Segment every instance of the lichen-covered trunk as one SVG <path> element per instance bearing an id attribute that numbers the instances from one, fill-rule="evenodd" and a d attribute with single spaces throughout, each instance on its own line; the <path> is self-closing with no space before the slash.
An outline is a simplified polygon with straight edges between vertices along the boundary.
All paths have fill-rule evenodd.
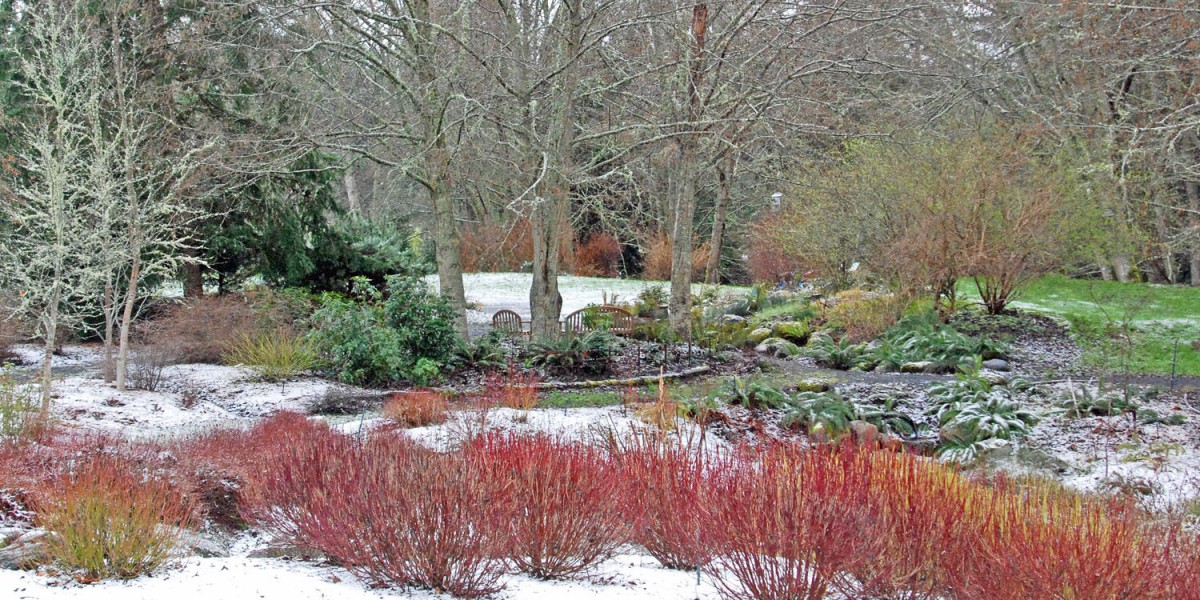
<path id="1" fill-rule="evenodd" d="M 140 248 L 134 256 L 120 322 L 120 335 L 116 368 L 116 384 L 117 390 L 122 392 L 127 391 L 127 371 L 129 354 L 130 334 L 133 318 L 133 312 L 137 297 L 137 290 L 141 267 Z"/>
<path id="2" fill-rule="evenodd" d="M 1191 211 L 1190 222 L 1193 237 L 1191 242 L 1189 266 L 1190 274 L 1190 285 L 1195 286 L 1200 286 L 1200 185 L 1195 181 L 1188 181 L 1185 185 Z"/>
<path id="3" fill-rule="evenodd" d="M 567 185 L 556 175 L 555 181 L 545 186 L 544 194 L 531 216 L 531 230 L 533 241 L 533 276 L 530 290 L 531 334 L 535 339 L 553 339 L 560 333 L 559 320 L 561 316 L 562 298 L 558 288 L 559 254 L 563 236 L 562 224 L 565 220 L 565 206 L 567 195 Z"/>
<path id="4" fill-rule="evenodd" d="M 429 188 L 434 215 L 435 261 L 436 259 L 440 293 L 454 309 L 454 329 L 465 340 L 468 334 L 466 315 L 466 306 L 461 253 L 461 243 L 457 227 L 455 208 L 448 187 L 448 177 L 443 176 Z"/>
<path id="5" fill-rule="evenodd" d="M 672 329 L 681 337 L 689 339 L 691 334 L 692 239 L 694 227 L 695 203 L 695 177 L 692 153 L 684 146 L 680 153 L 673 188 L 671 240 L 672 244 L 671 277 L 671 294 L 669 306 L 669 319 Z"/>
<path id="6" fill-rule="evenodd" d="M 706 268 L 706 282 L 710 284 L 720 284 L 720 261 L 724 240 L 727 221 L 727 216 L 731 193 L 732 165 L 732 156 L 724 158 L 717 167 L 718 185 L 718 191 L 714 213 L 714 217 L 710 240 L 710 248 Z"/>
<path id="7" fill-rule="evenodd" d="M 52 361 L 57 339 L 59 314 L 58 306 L 61 299 L 57 281 L 53 284 L 55 288 L 50 297 L 50 304 L 44 321 L 45 339 L 42 367 L 41 386 L 41 402 L 40 415 L 43 422 L 48 419 L 50 411 L 53 379 L 52 374 Z"/>
<path id="8" fill-rule="evenodd" d="M 103 373 L 105 383 L 113 383 L 115 376 L 114 351 L 115 307 L 114 288 L 111 274 L 105 285 L 103 303 L 102 308 L 105 320 L 103 345 L 104 343 Z"/>

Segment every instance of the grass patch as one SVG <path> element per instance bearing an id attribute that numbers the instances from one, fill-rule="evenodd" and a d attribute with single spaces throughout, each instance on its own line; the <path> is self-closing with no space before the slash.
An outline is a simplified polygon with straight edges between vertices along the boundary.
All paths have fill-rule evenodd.
<path id="1" fill-rule="evenodd" d="M 1200 288 L 1106 281 L 1072 279 L 1060 276 L 1048 276 L 1032 282 L 1021 290 L 1013 308 L 1064 318 L 1070 322 L 1078 343 L 1085 349 L 1085 362 L 1105 369 L 1150 374 L 1170 374 L 1178 347 L 1176 374 L 1200 376 L 1200 294 Z M 978 295 L 969 279 L 960 282 L 960 292 L 965 299 L 978 301 Z"/>
<path id="2" fill-rule="evenodd" d="M 755 313 L 749 318 L 749 322 L 756 325 L 773 321 L 786 320 L 810 320 L 816 316 L 816 312 L 812 306 L 811 299 L 799 299 L 781 304 L 769 306 Z"/>
<path id="3" fill-rule="evenodd" d="M 614 406 L 622 403 L 622 396 L 619 392 L 588 390 L 581 390 L 577 391 L 554 391 L 549 396 L 538 401 L 537 406 L 541 408 L 573 408 Z"/>

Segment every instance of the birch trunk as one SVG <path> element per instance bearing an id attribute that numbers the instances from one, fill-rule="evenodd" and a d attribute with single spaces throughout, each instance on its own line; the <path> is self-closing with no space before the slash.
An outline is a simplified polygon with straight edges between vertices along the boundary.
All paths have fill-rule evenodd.
<path id="1" fill-rule="evenodd" d="M 113 285 L 110 274 L 110 280 L 105 283 L 103 304 L 102 308 L 105 320 L 103 369 L 105 383 L 113 383 L 115 375 L 114 370 L 114 351 L 113 340 L 115 325 L 115 302 Z"/>

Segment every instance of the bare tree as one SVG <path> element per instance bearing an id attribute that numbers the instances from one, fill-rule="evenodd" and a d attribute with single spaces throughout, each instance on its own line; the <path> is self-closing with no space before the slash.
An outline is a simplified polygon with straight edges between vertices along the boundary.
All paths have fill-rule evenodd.
<path id="1" fill-rule="evenodd" d="M 21 25 L 26 33 L 26 42 L 19 50 L 20 90 L 34 114 L 20 129 L 19 175 L 9 178 L 2 205 L 4 238 L 0 244 L 0 279 L 5 287 L 18 292 L 20 301 L 15 311 L 36 323 L 38 333 L 44 340 L 41 383 L 43 417 L 49 413 L 52 381 L 52 358 L 59 333 L 81 324 L 97 292 L 104 273 L 97 260 L 102 241 L 96 226 L 97 214 L 88 192 L 89 124 L 87 115 L 97 110 L 106 84 L 98 57 L 103 50 L 91 36 L 72 3 L 46 2 L 23 12 Z"/>

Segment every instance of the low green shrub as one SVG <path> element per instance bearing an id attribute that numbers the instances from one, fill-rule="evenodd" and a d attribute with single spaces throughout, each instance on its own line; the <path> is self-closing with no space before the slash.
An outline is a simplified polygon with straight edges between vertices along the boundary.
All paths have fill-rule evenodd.
<path id="1" fill-rule="evenodd" d="M 827 332 L 819 332 L 812 335 L 804 349 L 805 354 L 813 358 L 819 366 L 841 370 L 848 370 L 856 366 L 867 352 L 865 345 L 854 343 L 845 338 L 835 341 Z"/>
<path id="2" fill-rule="evenodd" d="M 37 392 L 30 384 L 22 380 L 11 363 L 4 363 L 0 368 L 0 442 L 21 440 L 27 437 L 34 429 L 38 408 Z"/>
<path id="3" fill-rule="evenodd" d="M 749 381 L 735 375 L 726 383 L 723 395 L 729 396 L 729 404 L 740 405 L 753 409 L 776 409 L 785 408 L 789 402 L 789 398 L 787 394 L 778 388 L 764 382 L 756 381 Z"/>
<path id="4" fill-rule="evenodd" d="M 620 347 L 621 341 L 606 330 L 595 330 L 579 335 L 564 335 L 552 340 L 537 342 L 530 345 L 531 356 L 526 360 L 529 366 L 542 367 L 550 371 L 565 374 L 600 374 L 608 371 L 611 366 L 611 360 Z"/>
<path id="5" fill-rule="evenodd" d="M 930 405 L 926 412 L 936 417 L 944 444 L 937 450 L 940 457 L 959 462 L 971 462 L 985 446 L 985 442 L 996 439 L 1010 440 L 1025 436 L 1039 420 L 1016 399 L 1014 391 L 1028 386 L 1023 380 L 1015 379 L 1006 386 L 994 385 L 980 374 L 978 358 L 975 363 L 958 374 L 954 381 L 932 385 L 929 390 Z"/>
<path id="6" fill-rule="evenodd" d="M 789 410 L 782 422 L 785 427 L 801 429 L 810 434 L 814 434 L 818 429 L 830 438 L 837 438 L 849 430 L 850 422 L 857 419 L 857 407 L 851 402 L 834 392 L 817 393 L 811 392 L 804 392 L 796 395 L 791 401 Z"/>
<path id="7" fill-rule="evenodd" d="M 878 346 L 871 350 L 868 361 L 874 365 L 893 371 L 908 363 L 923 362 L 931 363 L 933 372 L 953 372 L 976 358 L 987 359 L 1003 356 L 1008 350 L 1005 344 L 987 339 L 971 337 L 939 322 L 933 312 L 904 318 L 880 337 Z"/>
<path id="8" fill-rule="evenodd" d="M 311 317 L 313 328 L 309 335 L 330 373 L 340 381 L 357 385 L 382 385 L 406 379 L 429 379 L 453 360 L 453 351 L 460 343 L 452 325 L 453 311 L 444 299 L 430 292 L 421 280 L 393 276 L 388 282 L 387 297 L 363 279 L 357 280 L 353 299 L 334 294 L 322 295 L 321 306 Z"/>

